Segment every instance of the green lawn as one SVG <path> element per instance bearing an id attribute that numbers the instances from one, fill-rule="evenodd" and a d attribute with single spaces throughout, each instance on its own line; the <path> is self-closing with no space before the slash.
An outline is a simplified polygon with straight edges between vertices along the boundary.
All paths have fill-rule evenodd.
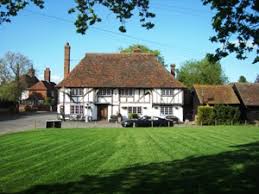
<path id="1" fill-rule="evenodd" d="M 246 194 L 259 193 L 259 128 L 247 126 L 219 126 L 217 127 L 187 128 L 150 128 L 86 129 L 48 129 L 4 135 L 0 137 L 0 193 L 108 193 L 138 193 L 142 194 L 183 193 L 200 193 L 217 194 L 224 193 L 235 194 L 242 193 Z"/>

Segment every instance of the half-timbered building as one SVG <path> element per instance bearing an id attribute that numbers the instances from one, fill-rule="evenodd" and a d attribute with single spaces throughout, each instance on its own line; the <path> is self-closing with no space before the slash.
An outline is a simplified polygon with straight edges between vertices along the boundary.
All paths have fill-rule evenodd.
<path id="1" fill-rule="evenodd" d="M 139 115 L 159 116 L 174 115 L 181 121 L 183 120 L 183 93 L 184 85 L 175 79 L 174 65 L 171 66 L 171 73 L 161 64 L 153 54 L 142 53 L 138 51 L 131 53 L 87 53 L 77 66 L 70 72 L 70 46 L 67 42 L 65 46 L 64 78 L 57 86 L 59 89 L 58 114 L 66 119 L 81 118 L 88 120 L 95 120 L 108 119 L 113 115 L 121 115 L 126 119 L 130 113 L 135 113 Z"/>

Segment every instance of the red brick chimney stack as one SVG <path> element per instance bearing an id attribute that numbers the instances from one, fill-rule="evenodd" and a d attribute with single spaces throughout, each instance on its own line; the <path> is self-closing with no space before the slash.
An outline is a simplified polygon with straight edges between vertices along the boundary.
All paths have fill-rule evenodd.
<path id="1" fill-rule="evenodd" d="M 51 72 L 49 68 L 46 68 L 44 71 L 44 80 L 50 82 L 50 80 Z"/>
<path id="2" fill-rule="evenodd" d="M 68 42 L 67 42 L 65 46 L 64 53 L 64 78 L 67 78 L 70 72 L 70 46 Z"/>
<path id="3" fill-rule="evenodd" d="M 173 77 L 174 79 L 175 77 L 175 69 L 176 65 L 175 64 L 171 64 L 171 74 Z"/>
<path id="4" fill-rule="evenodd" d="M 35 71 L 32 66 L 28 71 L 27 75 L 31 76 L 29 77 L 34 77 L 35 75 Z"/>

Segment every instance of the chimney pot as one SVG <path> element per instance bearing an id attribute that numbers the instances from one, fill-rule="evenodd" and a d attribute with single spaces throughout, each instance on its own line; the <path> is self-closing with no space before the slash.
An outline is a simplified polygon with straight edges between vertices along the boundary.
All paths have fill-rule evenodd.
<path id="1" fill-rule="evenodd" d="M 50 68 L 46 68 L 44 71 L 44 80 L 50 82 L 50 78 L 51 74 Z"/>
<path id="2" fill-rule="evenodd" d="M 70 46 L 68 42 L 65 44 L 64 53 L 64 78 L 67 78 L 70 72 Z"/>
<path id="3" fill-rule="evenodd" d="M 175 77 L 175 69 L 176 65 L 175 64 L 171 64 L 171 74 L 173 77 L 174 79 Z"/>

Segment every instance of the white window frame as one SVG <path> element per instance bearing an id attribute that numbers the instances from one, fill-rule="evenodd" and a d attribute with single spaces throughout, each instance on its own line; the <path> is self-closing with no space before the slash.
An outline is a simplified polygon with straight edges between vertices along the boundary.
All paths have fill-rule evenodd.
<path id="1" fill-rule="evenodd" d="M 84 106 L 82 105 L 70 105 L 70 114 L 75 115 L 83 115 L 84 113 Z"/>
<path id="2" fill-rule="evenodd" d="M 140 106 L 134 106 L 132 107 L 127 107 L 128 111 L 128 114 L 142 114 L 142 107 Z"/>
<path id="3" fill-rule="evenodd" d="M 120 89 L 120 96 L 123 96 L 121 97 L 126 96 L 133 96 L 134 94 L 134 90 L 132 89 L 125 88 L 127 89 Z"/>
<path id="4" fill-rule="evenodd" d="M 112 96 L 112 89 L 108 88 L 103 88 L 99 89 L 97 93 L 99 97 L 100 96 Z"/>
<path id="5" fill-rule="evenodd" d="M 83 94 L 83 88 L 71 88 L 70 91 L 70 95 L 73 96 L 82 96 Z"/>
<path id="6" fill-rule="evenodd" d="M 161 106 L 160 109 L 160 114 L 163 115 L 173 115 L 173 106 Z"/>
<path id="7" fill-rule="evenodd" d="M 173 96 L 174 94 L 174 89 L 161 89 L 161 95 L 164 96 Z"/>

